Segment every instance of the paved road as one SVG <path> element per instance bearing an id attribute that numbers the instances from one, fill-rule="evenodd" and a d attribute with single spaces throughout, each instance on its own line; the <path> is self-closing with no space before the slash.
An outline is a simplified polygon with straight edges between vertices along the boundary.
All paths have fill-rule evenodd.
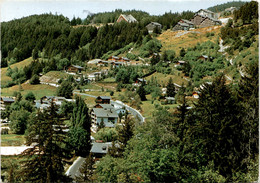
<path id="1" fill-rule="evenodd" d="M 74 177 L 79 175 L 79 169 L 80 167 L 83 163 L 85 159 L 86 158 L 79 157 L 69 168 L 66 172 L 65 174 L 71 176 L 73 179 Z M 128 110 L 129 110 L 132 115 L 138 120 L 143 123 L 145 120 L 145 119 L 140 113 L 140 112 L 127 105 L 120 101 L 115 101 L 111 100 L 111 104 L 118 105 L 116 106 L 124 107 Z M 90 97 L 96 98 L 97 96 L 87 94 L 83 93 L 80 93 L 76 91 L 73 91 L 74 94 L 87 96 Z"/>
<path id="2" fill-rule="evenodd" d="M 71 176 L 71 178 L 75 178 L 75 176 L 79 176 L 80 174 L 79 169 L 81 165 L 82 165 L 86 158 L 78 157 L 77 160 L 76 159 L 66 172 L 65 174 L 69 176 Z"/>

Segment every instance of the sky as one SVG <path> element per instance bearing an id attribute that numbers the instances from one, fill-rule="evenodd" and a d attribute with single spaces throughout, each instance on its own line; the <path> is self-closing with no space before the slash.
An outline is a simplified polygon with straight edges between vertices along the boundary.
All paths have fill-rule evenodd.
<path id="1" fill-rule="evenodd" d="M 151 15 L 161 15 L 165 13 L 170 11 L 175 12 L 180 12 L 190 10 L 195 12 L 201 9 L 206 9 L 209 7 L 219 4 L 225 3 L 232 0 L 0 0 L 0 21 L 4 22 L 20 18 L 31 15 L 37 14 L 50 13 L 56 14 L 61 14 L 71 19 L 75 16 L 83 19 L 87 17 L 88 12 L 95 13 L 109 11 L 114 11 L 115 9 L 130 10 L 134 9 L 148 12 Z"/>

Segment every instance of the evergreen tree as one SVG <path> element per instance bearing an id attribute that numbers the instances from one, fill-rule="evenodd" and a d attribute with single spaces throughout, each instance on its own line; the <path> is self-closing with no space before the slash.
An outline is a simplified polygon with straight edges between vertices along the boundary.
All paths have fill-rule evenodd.
<path id="1" fill-rule="evenodd" d="M 85 156 L 87 156 L 90 151 L 91 147 L 90 134 L 91 136 L 91 120 L 87 106 L 83 99 L 79 96 L 76 96 L 76 103 L 74 107 L 72 116 L 71 121 L 71 128 L 69 129 L 73 130 L 69 133 L 69 137 L 68 137 L 70 144 L 75 150 L 76 155 Z"/>
<path id="2" fill-rule="evenodd" d="M 72 83 L 68 81 L 63 81 L 59 87 L 57 89 L 57 95 L 60 96 L 67 98 L 71 98 L 73 94 L 73 90 Z"/>
<path id="3" fill-rule="evenodd" d="M 144 82 L 142 82 L 141 86 L 137 89 L 137 93 L 140 97 L 142 102 L 143 101 L 146 101 L 147 100 L 145 94 L 146 96 L 146 92 L 144 86 Z"/>
<path id="4" fill-rule="evenodd" d="M 32 119 L 27 133 L 26 140 L 26 145 L 30 145 L 34 144 L 32 148 L 27 149 L 22 155 L 27 156 L 28 160 L 24 162 L 21 170 L 19 175 L 20 181 L 25 182 L 49 182 L 47 183 L 56 182 L 68 182 L 72 180 L 64 174 L 64 160 L 68 157 L 67 150 L 63 148 L 64 146 L 65 132 L 63 132 L 61 128 L 62 122 L 56 112 L 56 108 L 52 102 L 50 108 L 43 112 L 38 111 L 37 115 Z"/>
<path id="5" fill-rule="evenodd" d="M 170 78 L 166 87 L 167 88 L 166 95 L 169 97 L 174 97 L 175 95 L 175 86 L 173 82 L 172 78 Z"/>
<path id="6" fill-rule="evenodd" d="M 190 118 L 190 123 L 194 124 L 193 130 L 194 141 L 199 139 L 199 142 L 202 146 L 207 161 L 214 161 L 215 169 L 219 171 L 221 175 L 229 178 L 232 176 L 232 172 L 244 166 L 242 162 L 243 156 L 241 153 L 241 130 L 242 126 L 241 119 L 239 119 L 239 107 L 236 100 L 233 96 L 230 89 L 225 83 L 225 75 L 220 75 L 210 84 L 204 84 L 205 87 L 201 91 L 201 95 L 197 104 L 195 104 L 195 108 L 193 112 L 195 115 Z"/>
<path id="7" fill-rule="evenodd" d="M 86 158 L 83 164 L 79 169 L 80 175 L 78 176 L 76 176 L 76 181 L 79 182 L 93 182 L 94 167 L 93 167 L 95 163 L 95 162 L 91 153 L 86 157 Z"/>

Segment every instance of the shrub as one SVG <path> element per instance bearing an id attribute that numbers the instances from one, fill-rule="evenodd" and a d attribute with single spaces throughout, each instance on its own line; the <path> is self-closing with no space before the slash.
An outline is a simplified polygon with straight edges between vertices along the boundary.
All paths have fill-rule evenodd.
<path id="1" fill-rule="evenodd" d="M 36 75 L 32 75 L 34 76 L 30 79 L 29 83 L 32 85 L 40 84 L 40 80 L 38 75 L 34 74 Z"/>

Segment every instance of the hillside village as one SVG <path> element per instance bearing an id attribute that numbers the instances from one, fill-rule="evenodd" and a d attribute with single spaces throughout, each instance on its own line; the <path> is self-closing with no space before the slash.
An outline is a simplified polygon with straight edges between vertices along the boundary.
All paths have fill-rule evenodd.
<path id="1" fill-rule="evenodd" d="M 3 182 L 36 181 L 64 182 L 72 180 L 82 182 L 199 182 L 209 180 L 213 182 L 227 182 L 256 181 L 258 177 L 258 77 L 258 57 L 259 53 L 258 20 L 258 3 L 254 1 L 235 6 L 225 4 L 214 7 L 225 10 L 214 12 L 208 9 L 201 9 L 196 12 L 170 13 L 156 17 L 141 11 L 120 11 L 101 13 L 87 17 L 84 24 L 82 20 L 74 18 L 70 21 L 62 16 L 46 14 L 28 17 L 3 23 L 1 35 L 3 41 L 1 69 L 1 141 L 2 168 L 1 178 Z M 14 34 L 22 24 L 28 24 L 27 32 Z M 55 170 L 49 175 L 41 165 L 42 161 Z M 20 36 L 20 42 L 6 35 Z M 32 39 L 31 43 L 25 42 L 27 33 Z M 51 164 L 48 158 L 57 159 L 56 163 Z M 51 26 L 44 21 L 55 22 L 55 26 Z M 25 163 L 25 157 L 31 157 Z M 52 149 L 53 154 L 48 153 Z M 32 169 L 34 162 L 36 167 Z"/>

